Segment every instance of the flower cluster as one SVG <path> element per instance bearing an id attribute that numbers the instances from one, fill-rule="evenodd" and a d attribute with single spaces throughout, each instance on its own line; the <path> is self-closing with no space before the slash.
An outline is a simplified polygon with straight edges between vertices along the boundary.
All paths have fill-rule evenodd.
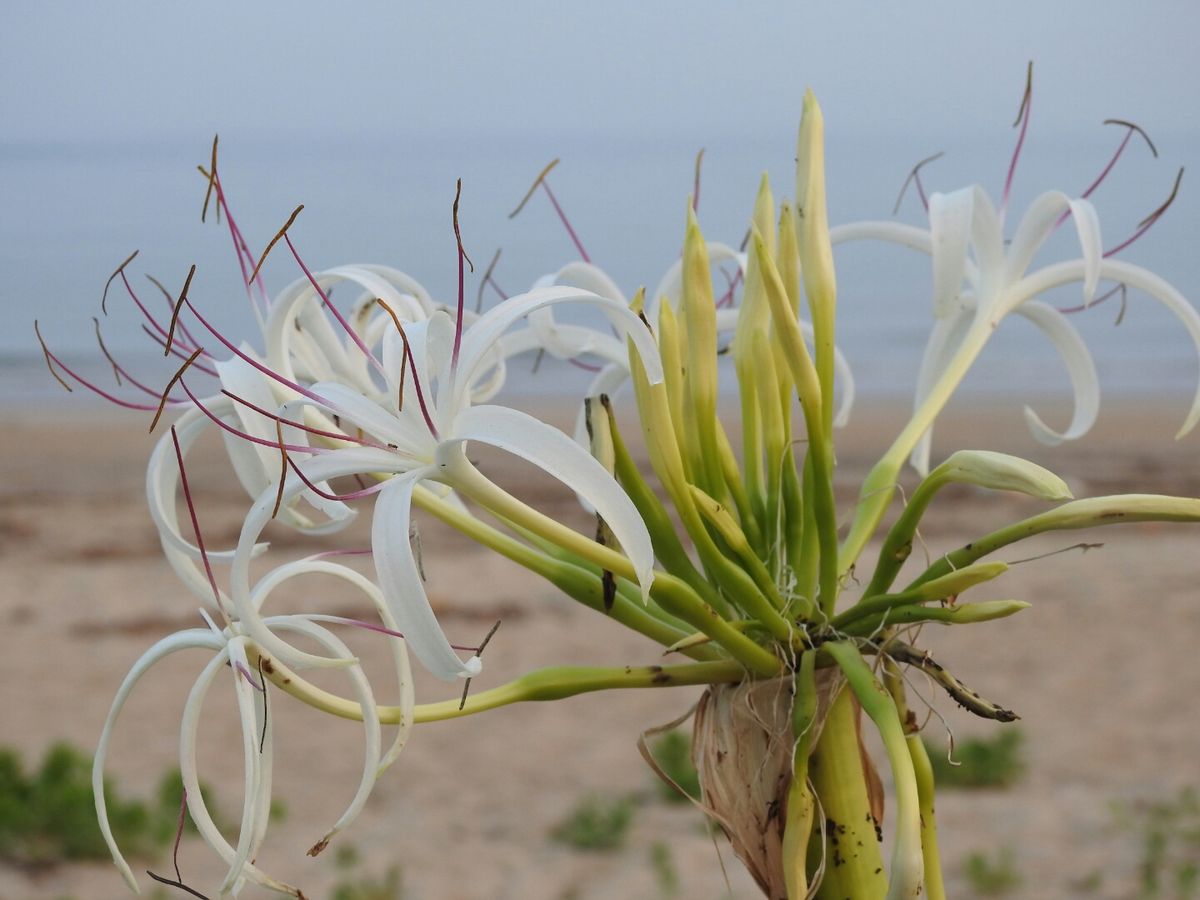
<path id="1" fill-rule="evenodd" d="M 1141 290 L 1168 305 L 1200 347 L 1200 317 L 1177 291 L 1149 272 L 1111 257 L 1131 240 L 1104 251 L 1096 212 L 1087 199 L 1110 169 L 1077 199 L 1054 191 L 1037 198 L 1007 244 L 1002 236 L 1016 153 L 998 211 L 979 187 L 927 197 L 929 229 L 873 221 L 829 229 L 826 218 L 822 117 L 810 94 L 801 123 L 794 202 L 777 202 L 764 176 L 743 250 L 705 240 L 690 202 L 682 253 L 651 294 L 626 295 L 589 257 L 564 218 L 581 257 L 482 313 L 464 305 L 466 255 L 458 228 L 458 297 L 443 305 L 403 271 L 365 264 L 310 271 L 292 241 L 293 216 L 256 259 L 232 215 L 213 158 L 205 172 L 218 217 L 224 218 L 261 335 L 237 342 L 216 329 L 184 285 L 165 321 L 154 317 L 130 285 L 127 260 L 112 276 L 147 319 L 146 333 L 184 364 L 159 392 L 112 366 L 143 399 L 130 401 L 81 378 L 43 343 L 50 369 L 128 407 L 175 418 L 150 457 L 146 494 L 168 563 L 201 606 L 204 625 L 163 638 L 138 660 L 117 693 L 97 750 L 94 776 L 100 821 L 121 873 L 137 886 L 108 828 L 101 786 L 109 738 L 130 690 L 163 657 L 193 647 L 212 653 L 183 710 L 181 761 L 187 807 L 202 836 L 229 867 L 219 892 L 236 892 L 247 882 L 301 897 L 253 865 L 267 828 L 272 772 L 270 696 L 283 692 L 322 711 L 363 721 L 363 776 L 345 811 L 308 851 L 315 855 L 360 812 L 377 778 L 398 757 L 414 724 L 518 703 L 613 688 L 779 681 L 794 752 L 739 761 L 739 778 L 761 778 L 775 814 L 746 826 L 718 798 L 748 796 L 745 784 L 721 784 L 721 735 L 706 740 L 718 761 L 701 772 L 706 802 L 765 891 L 801 898 L 824 877 L 823 896 L 941 896 L 927 760 L 907 709 L 900 666 L 916 667 L 975 713 L 1005 722 L 1014 714 L 978 696 L 908 641 L 908 624 L 987 622 L 1027 607 L 1019 601 L 955 602 L 963 591 L 1001 576 L 1007 566 L 980 558 L 1031 534 L 1131 520 L 1200 520 L 1200 500 L 1136 496 L 1073 501 L 981 538 L 937 560 L 901 590 L 892 587 L 911 551 L 919 520 L 943 485 L 956 481 L 1056 502 L 1071 499 L 1063 480 L 1026 460 L 984 451 L 958 451 L 930 470 L 932 424 L 1002 318 L 1013 312 L 1031 319 L 1061 350 L 1076 392 L 1076 414 L 1069 428 L 1057 433 L 1027 409 L 1034 436 L 1051 443 L 1081 436 L 1094 421 L 1098 402 L 1094 365 L 1067 314 L 1036 297 L 1063 283 L 1082 281 L 1084 306 L 1093 305 L 1103 281 Z M 545 579 L 565 594 L 688 660 L 668 666 L 546 669 L 457 701 L 415 704 L 408 651 L 443 680 L 480 675 L 482 645 L 451 644 L 430 606 L 412 532 L 416 506 Z M 833 485 L 833 432 L 848 415 L 855 391 L 848 366 L 835 344 L 834 245 L 860 239 L 890 240 L 929 254 L 933 262 L 934 323 L 920 372 L 913 416 L 863 484 L 848 534 L 840 535 Z M 219 833 L 200 793 L 194 747 L 202 702 L 221 671 L 232 679 L 243 734 L 245 796 L 236 844 Z M 879 730 L 892 768 L 897 806 L 892 862 L 887 872 L 869 856 L 838 871 L 808 866 L 816 811 L 853 825 L 876 856 L 871 807 L 862 815 L 873 770 L 861 751 L 851 693 Z M 514 355 L 544 352 L 595 372 L 574 438 L 496 399 Z M 235 548 L 208 549 L 185 465 L 199 436 L 218 428 L 250 503 Z M 598 521 L 595 537 L 566 527 L 490 481 L 467 456 L 468 444 L 487 444 L 532 463 L 573 490 Z M 265 611 L 266 600 L 295 578 L 334 575 L 362 593 L 379 618 L 368 623 L 324 614 Z M 319 552 L 262 568 L 275 555 L 261 539 L 272 521 L 315 537 L 345 529 L 365 500 L 373 504 L 370 549 Z M 385 707 L 334 626 L 370 628 L 388 644 L 401 703 Z M 850 603 L 840 603 L 860 556 L 880 527 L 907 458 L 924 478 L 889 531 L 867 587 Z M 620 432 L 609 395 L 631 382 L 656 491 Z M 1028 272 L 1037 249 L 1070 217 L 1079 237 L 1081 257 Z M 731 357 L 740 405 L 740 448 L 717 417 L 722 355 Z M 266 254 L 282 244 L 302 275 L 272 299 L 259 272 Z M 318 668 L 342 670 L 351 693 L 341 697 L 314 686 L 301 673 Z M 590 328 L 554 314 L 573 305 L 601 311 L 610 329 Z M 762 720 L 724 713 L 715 687 L 706 723 Z M 348 552 L 371 556 L 372 575 L 335 558 Z M 1019 119 L 1023 144 L 1029 111 L 1028 92 Z M 1182 431 L 1200 419 L 1199 393 Z M 543 171 L 537 182 L 561 214 Z M 397 726 L 385 750 L 383 726 Z M 489 268 L 482 281 L 501 293 Z"/>

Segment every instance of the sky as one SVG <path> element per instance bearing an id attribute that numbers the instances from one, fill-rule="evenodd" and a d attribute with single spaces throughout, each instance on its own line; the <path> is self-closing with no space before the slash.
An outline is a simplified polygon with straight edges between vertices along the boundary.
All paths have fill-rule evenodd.
<path id="1" fill-rule="evenodd" d="M 1100 123 L 1109 116 L 1134 120 L 1157 140 L 1160 160 L 1135 147 L 1098 200 L 1105 234 L 1123 235 L 1164 197 L 1181 165 L 1200 173 L 1200 72 L 1192 44 L 1200 28 L 1200 5 L 1190 0 L 1154 0 L 1136 5 L 1085 0 L 909 3 L 632 0 L 588 4 L 545 0 L 332 3 L 303 0 L 180 4 L 149 0 L 8 3 L 0 36 L 0 304 L 0 355 L 37 355 L 33 316 L 62 352 L 89 352 L 101 285 L 119 262 L 139 248 L 137 283 L 150 273 L 177 289 L 192 262 L 198 266 L 193 294 L 234 333 L 248 324 L 226 236 L 197 217 L 205 184 L 194 171 L 220 133 L 223 178 L 253 246 L 262 247 L 299 202 L 307 206 L 293 233 L 312 267 L 365 261 L 397 264 L 443 298 L 453 296 L 455 260 L 448 213 L 456 178 L 464 179 L 463 236 L 478 262 L 504 245 L 502 276 L 511 293 L 576 255 L 544 202 L 510 223 L 506 215 L 544 163 L 562 155 L 554 183 L 593 255 L 628 289 L 654 281 L 677 252 L 695 152 L 706 148 L 700 216 L 708 234 L 736 244 L 743 232 L 760 172 L 768 170 L 779 193 L 789 193 L 796 124 L 805 87 L 815 90 L 826 116 L 831 222 L 889 215 L 899 185 L 915 160 L 944 149 L 930 185 L 950 189 L 978 180 L 995 195 L 1003 180 L 1028 61 L 1035 63 L 1035 96 L 1030 136 L 1014 196 L 1022 204 L 1047 187 L 1078 192 L 1103 164 L 1120 134 Z M 1188 176 L 1176 207 L 1130 260 L 1152 267 L 1192 296 L 1200 296 L 1200 256 L 1190 249 L 1200 226 L 1200 202 Z M 891 274 L 891 257 L 844 268 L 848 296 L 858 277 L 864 293 L 892 290 L 927 313 L 928 263 Z M 846 340 L 875 340 L 896 304 L 854 320 L 847 302 Z M 142 340 L 135 320 L 121 320 L 104 322 L 110 347 Z M 271 259 L 264 270 L 277 290 L 297 275 L 286 259 Z M 1189 379 L 1196 373 L 1189 344 L 1181 340 L 1176 350 Z M 901 219 L 922 221 L 911 197 Z M 905 338 L 919 343 L 926 317 Z"/>
<path id="2" fill-rule="evenodd" d="M 0 98 L 6 142 L 70 141 L 88 137 L 119 141 L 258 135 L 283 140 L 329 135 L 395 139 L 414 134 L 467 139 L 484 134 L 657 138 L 685 134 L 702 141 L 717 128 L 738 134 L 790 130 L 801 87 L 812 86 L 832 111 L 831 122 L 861 135 L 928 129 L 968 130 L 993 123 L 997 103 L 1010 101 L 1025 60 L 1036 59 L 1043 84 L 1056 86 L 1063 100 L 1050 127 L 1070 132 L 1120 110 L 1134 111 L 1151 134 L 1193 125 L 1198 78 L 1192 41 L 1200 23 L 1200 6 L 1187 0 L 1124 4 L 1077 0 L 965 3 L 765 2 L 714 3 L 630 0 L 587 4 L 554 0 L 329 3 L 304 0 L 178 4 L 151 0 L 81 3 L 50 2 L 10 4 L 0 38 Z"/>

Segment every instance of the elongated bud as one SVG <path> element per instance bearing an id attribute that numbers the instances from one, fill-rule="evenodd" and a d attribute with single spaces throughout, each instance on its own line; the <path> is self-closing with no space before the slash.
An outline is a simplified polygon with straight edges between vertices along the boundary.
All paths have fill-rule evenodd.
<path id="1" fill-rule="evenodd" d="M 813 322 L 816 365 L 826 403 L 825 415 L 827 432 L 831 424 L 834 365 L 834 336 L 836 304 L 836 282 L 826 208 L 823 116 L 814 95 L 808 90 L 804 99 L 798 144 L 796 178 L 796 192 L 798 239 L 802 276 Z"/>
<path id="2" fill-rule="evenodd" d="M 941 577 L 929 581 L 910 592 L 916 600 L 933 601 L 954 596 L 976 585 L 994 579 L 1007 570 L 1008 564 L 997 561 L 969 565 Z"/>
<path id="3" fill-rule="evenodd" d="M 973 484 L 984 488 L 1019 492 L 1048 501 L 1070 500 L 1073 496 L 1065 482 L 1049 470 L 1022 458 L 998 452 L 977 450 L 962 450 L 953 454 L 932 472 L 930 477 L 940 477 L 947 481 Z"/>

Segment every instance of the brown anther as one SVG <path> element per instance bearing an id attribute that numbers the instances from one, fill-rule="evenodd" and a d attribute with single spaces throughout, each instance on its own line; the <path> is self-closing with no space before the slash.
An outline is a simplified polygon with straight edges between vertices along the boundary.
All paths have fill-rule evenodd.
<path id="1" fill-rule="evenodd" d="M 281 468 L 277 493 L 271 516 L 272 520 L 276 518 L 282 503 L 288 466 L 288 456 L 283 438 L 281 421 L 276 419 L 275 424 L 278 444 L 281 456 Z"/>
<path id="2" fill-rule="evenodd" d="M 1169 195 L 1165 201 L 1138 224 L 1138 228 L 1148 227 L 1160 218 L 1174 202 L 1178 194 L 1185 168 L 1181 167 L 1176 176 L 1173 186 Z"/>
<path id="3" fill-rule="evenodd" d="M 477 314 L 481 312 L 483 299 L 483 293 L 489 281 L 501 255 L 501 248 L 497 248 L 480 281 L 477 293 L 475 308 Z"/>
<path id="4" fill-rule="evenodd" d="M 187 298 L 187 293 L 197 267 L 193 264 L 190 269 L 182 289 L 173 309 L 165 342 L 164 357 L 169 355 L 171 350 L 175 331 L 181 310 Z"/>
<path id="5" fill-rule="evenodd" d="M 1109 125 L 1117 125 L 1127 128 L 1141 136 L 1148 146 L 1155 158 L 1159 155 L 1156 147 L 1146 132 L 1139 126 L 1131 121 L 1113 118 L 1104 120 L 1102 124 Z"/>
<path id="6" fill-rule="evenodd" d="M 283 238 L 300 213 L 304 208 L 304 204 L 300 204 L 292 213 L 286 222 L 283 226 L 270 241 L 262 253 L 249 278 L 248 283 L 254 282 L 267 256 L 276 243 Z"/>
<path id="7" fill-rule="evenodd" d="M 918 161 L 913 167 L 903 183 L 896 200 L 892 213 L 894 216 L 898 213 L 904 197 L 910 185 L 916 182 L 920 191 L 920 172 L 923 167 L 939 159 L 946 154 L 944 150 Z"/>
<path id="8" fill-rule="evenodd" d="M 153 432 L 163 413 L 167 404 L 170 391 L 183 376 L 187 370 L 203 351 L 203 348 L 197 348 L 188 358 L 167 384 L 161 396 L 159 404 L 148 431 Z"/>
<path id="9" fill-rule="evenodd" d="M 452 207 L 453 227 L 459 252 L 470 268 L 473 274 L 475 270 L 472 260 L 466 252 L 463 243 L 460 229 L 458 213 L 462 186 L 462 180 L 460 178 L 456 180 L 456 192 Z"/>
<path id="10" fill-rule="evenodd" d="M 202 223 L 206 220 L 207 209 L 216 185 L 218 139 L 218 135 L 214 134 L 211 152 L 210 168 L 207 174 L 208 180 L 208 186 L 206 192 L 203 206 L 201 219 Z M 218 201 L 217 211 L 218 221 L 219 223 L 220 205 Z M 204 172 L 202 167 L 200 172 Z"/>
<path id="11" fill-rule="evenodd" d="M 476 657 L 480 657 L 482 653 L 500 626 L 501 620 L 496 621 L 474 653 Z M 465 682 L 463 692 L 460 701 L 459 709 L 462 710 L 465 706 L 472 679 L 468 677 Z"/>
<path id="12" fill-rule="evenodd" d="M 136 250 L 123 261 L 109 277 L 105 285 L 102 295 L 102 310 L 103 314 L 107 315 L 106 304 L 107 294 L 112 282 L 121 274 L 125 268 L 137 256 L 140 250 Z"/>
<path id="13" fill-rule="evenodd" d="M 509 214 L 508 218 L 511 219 L 518 215 L 547 176 L 552 169 L 560 163 L 560 158 L 555 158 L 540 172 L 516 208 Z"/>
<path id="14" fill-rule="evenodd" d="M 406 365 L 410 364 L 411 358 L 411 350 L 407 336 L 398 316 L 389 304 L 382 299 L 377 297 L 374 301 L 389 314 L 401 338 L 404 348 L 404 359 L 402 359 L 398 391 L 398 411 L 403 411 L 404 390 L 406 374 Z"/>
<path id="15" fill-rule="evenodd" d="M 315 844 L 307 851 L 307 855 L 311 857 L 316 857 L 325 850 L 329 843 L 329 838 L 323 838 Z"/>
<path id="16" fill-rule="evenodd" d="M 100 329 L 98 318 L 93 317 L 96 340 L 103 354 L 112 367 L 114 376 L 118 385 L 122 384 L 120 372 L 120 368 L 104 343 Z"/>
<path id="17" fill-rule="evenodd" d="M 40 332 L 39 322 L 35 318 L 34 325 L 36 334 L 42 349 L 47 366 L 51 373 L 61 386 L 62 386 L 69 392 L 73 392 L 73 388 L 58 373 L 53 364 L 49 350 Z"/>
<path id="18" fill-rule="evenodd" d="M 1027 74 L 1026 85 L 1019 110 L 1013 125 L 1014 128 L 1019 126 L 1025 114 L 1031 100 L 1032 94 L 1033 62 L 1031 59 L 1027 65 Z"/>
<path id="19" fill-rule="evenodd" d="M 698 208 L 700 195 L 701 173 L 702 162 L 706 149 L 702 147 L 696 154 L 694 165 L 694 182 L 692 198 L 692 206 L 693 212 L 697 212 Z"/>
<path id="20" fill-rule="evenodd" d="M 146 874 L 155 881 L 168 886 L 174 887 L 202 900 L 210 900 L 205 895 L 196 890 L 177 880 L 173 880 L 156 874 L 150 870 L 146 870 Z"/>

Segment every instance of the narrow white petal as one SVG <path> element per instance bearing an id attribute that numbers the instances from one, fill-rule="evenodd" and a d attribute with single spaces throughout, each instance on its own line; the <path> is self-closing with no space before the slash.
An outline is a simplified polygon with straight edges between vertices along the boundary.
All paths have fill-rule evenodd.
<path id="1" fill-rule="evenodd" d="M 200 715 L 204 701 L 214 679 L 225 667 L 229 654 L 227 645 L 208 663 L 192 687 L 181 719 L 180 768 L 187 801 L 188 812 L 202 839 L 225 863 L 232 864 L 237 856 L 235 849 L 227 842 L 216 826 L 201 793 L 197 767 L 196 746 Z M 296 888 L 269 877 L 248 861 L 240 869 L 240 876 L 254 883 L 278 892 L 298 897 L 300 893 Z"/>
<path id="2" fill-rule="evenodd" d="M 1142 291 L 1160 302 L 1180 320 L 1200 353 L 1200 315 L 1178 290 L 1159 276 L 1141 267 L 1117 260 L 1105 259 L 1100 263 L 1100 277 Z M 1015 306 L 1056 287 L 1087 278 L 1087 269 L 1083 260 L 1073 260 L 1046 267 L 1026 277 L 1011 290 L 1012 298 L 1009 302 Z M 1191 431 L 1200 419 L 1200 381 L 1184 424 L 1176 435 L 1181 437 Z"/>
<path id="3" fill-rule="evenodd" d="M 1072 324 L 1054 308 L 1040 301 L 1028 301 L 1017 308 L 1016 312 L 1029 320 L 1050 339 L 1062 356 L 1072 383 L 1075 407 L 1072 421 L 1065 431 L 1059 432 L 1049 428 L 1029 406 L 1024 407 L 1025 420 L 1034 437 L 1042 443 L 1053 446 L 1064 441 L 1077 439 L 1087 433 L 1094 423 L 1098 412 L 1100 395 L 1097 373 L 1091 356 L 1082 338 Z"/>
<path id="4" fill-rule="evenodd" d="M 561 304 L 575 304 L 593 306 L 602 311 L 613 325 L 621 339 L 631 338 L 641 354 L 651 382 L 656 383 L 662 380 L 661 363 L 656 343 L 650 331 L 636 314 L 627 305 L 579 289 L 564 287 L 551 287 L 537 290 L 513 297 L 488 311 L 463 333 L 458 378 L 451 401 L 455 409 L 461 407 L 465 391 L 484 362 L 488 352 L 504 333 L 520 319 L 541 308 Z"/>
<path id="5" fill-rule="evenodd" d="M 250 553 L 258 537 L 269 522 L 276 500 L 276 488 L 268 488 L 255 501 L 245 519 L 230 572 L 230 591 L 239 621 L 249 635 L 264 649 L 277 656 L 287 665 L 320 666 L 343 666 L 345 661 L 333 660 L 296 649 L 270 632 L 254 604 L 249 575 Z M 341 476 L 394 471 L 403 461 L 394 454 L 371 448 L 350 448 L 333 452 L 300 464 L 309 480 L 317 483 Z M 309 488 L 295 473 L 291 473 L 285 483 L 283 498 L 285 503 Z"/>
<path id="6" fill-rule="evenodd" d="M 397 624 L 412 650 L 427 669 L 443 679 L 475 676 L 481 669 L 479 658 L 474 656 L 464 663 L 450 645 L 430 606 L 420 571 L 412 550 L 410 532 L 412 492 L 416 482 L 433 470 L 418 470 L 395 476 L 380 493 L 376 503 L 372 529 L 372 547 L 380 587 Z"/>
<path id="7" fill-rule="evenodd" d="M 317 844 L 321 848 L 337 833 L 347 827 L 361 812 L 374 786 L 380 766 L 381 752 L 381 728 L 377 706 L 369 682 L 360 665 L 356 662 L 345 669 L 363 713 L 364 739 L 364 759 L 363 770 L 358 787 L 348 807 Z M 345 660 L 354 660 L 353 654 L 342 641 L 327 630 L 301 616 L 280 616 L 267 619 L 270 628 L 295 631 L 312 639 L 336 657 Z"/>
<path id="8" fill-rule="evenodd" d="M 497 406 L 479 406 L 463 410 L 455 421 L 454 435 L 456 439 L 486 443 L 514 454 L 536 465 L 586 499 L 604 520 L 633 564 L 643 595 L 647 596 L 653 577 L 654 554 L 649 534 L 633 503 L 611 475 L 582 447 L 564 433 L 520 411 Z"/>
<path id="9" fill-rule="evenodd" d="M 1063 215 L 1070 212 L 1079 239 L 1086 272 L 1084 280 L 1084 302 L 1089 303 L 1094 296 L 1099 277 L 1099 267 L 1102 256 L 1102 245 L 1099 222 L 1094 206 L 1086 200 L 1074 200 L 1060 191 L 1048 191 L 1037 197 L 1024 214 L 1009 246 L 1005 281 L 1011 284 L 1023 277 L 1040 248 L 1054 231 Z"/>
<path id="10" fill-rule="evenodd" d="M 966 273 L 966 261 L 973 215 L 975 188 L 966 188 L 947 194 L 935 193 L 930 197 L 929 212 L 933 275 L 934 315 L 939 318 L 944 318 L 960 308 L 959 298 Z"/>
<path id="11" fill-rule="evenodd" d="M 227 648 L 231 665 L 236 703 L 241 724 L 244 774 L 243 807 L 239 828 L 236 851 L 219 892 L 223 894 L 229 891 L 242 875 L 251 853 L 256 832 L 255 815 L 260 806 L 261 767 L 258 749 L 260 737 L 254 697 L 255 688 L 248 682 L 242 670 L 251 671 L 245 648 L 245 639 L 239 637 L 230 641 Z"/>
<path id="12" fill-rule="evenodd" d="M 273 590 L 288 579 L 308 574 L 324 574 L 340 578 L 360 590 L 369 600 L 379 616 L 384 627 L 398 633 L 400 628 L 387 604 L 382 592 L 371 580 L 361 573 L 342 564 L 312 557 L 279 566 L 256 584 L 252 598 L 255 608 L 260 610 Z M 401 638 L 388 635 L 387 640 L 398 682 L 401 719 L 392 745 L 379 762 L 378 773 L 390 766 L 397 758 L 405 745 L 411 732 L 414 700 L 412 676 L 406 642 Z M 271 629 L 279 617 L 272 617 L 263 621 L 267 628 Z M 320 616 L 305 616 L 308 621 L 321 621 Z"/>
<path id="13" fill-rule="evenodd" d="M 158 641 L 136 661 L 119 688 L 105 721 L 93 760 L 92 785 L 99 827 L 117 868 L 126 882 L 134 893 L 140 892 L 132 871 L 120 852 L 113 835 L 108 817 L 104 791 L 104 769 L 109 745 L 117 719 L 128 697 L 142 676 L 156 663 L 167 656 L 184 649 L 199 648 L 220 651 L 224 644 L 223 639 L 204 629 L 191 629 L 170 635 Z"/>

